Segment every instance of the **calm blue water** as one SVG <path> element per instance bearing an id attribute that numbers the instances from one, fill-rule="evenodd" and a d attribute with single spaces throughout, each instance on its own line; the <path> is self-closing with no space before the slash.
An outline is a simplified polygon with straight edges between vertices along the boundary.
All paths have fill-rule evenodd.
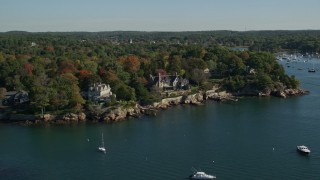
<path id="1" fill-rule="evenodd" d="M 297 70 L 298 67 L 307 68 L 311 64 L 298 62 L 285 69 L 288 73 L 296 75 L 302 82 L 301 86 L 312 91 L 309 95 L 287 99 L 273 98 L 244 98 L 237 102 L 218 103 L 214 102 L 208 102 L 202 106 L 179 106 L 163 111 L 156 117 L 146 117 L 113 124 L 89 124 L 42 127 L 27 127 L 11 124 L 0 124 L 0 179 L 110 179 L 125 180 L 129 179 L 140 180 L 186 179 L 192 172 L 191 168 L 200 169 L 210 174 L 216 175 L 218 179 L 243 179 L 247 180 L 274 179 L 305 179 L 312 180 L 320 179 L 320 114 L 318 110 L 320 103 L 320 71 L 313 73 L 308 73 L 306 69 Z M 296 152 L 296 146 L 302 144 L 307 145 L 313 152 L 308 156 L 303 156 Z M 96 150 L 101 143 L 101 133 L 103 133 L 108 153 L 104 155 Z M 315 65 L 319 65 L 318 61 L 314 60 Z"/>

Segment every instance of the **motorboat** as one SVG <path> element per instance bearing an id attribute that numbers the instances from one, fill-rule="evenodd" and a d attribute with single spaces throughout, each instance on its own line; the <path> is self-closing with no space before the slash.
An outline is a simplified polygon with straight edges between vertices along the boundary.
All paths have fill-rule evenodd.
<path id="1" fill-rule="evenodd" d="M 216 179 L 216 176 L 211 175 L 207 174 L 206 173 L 201 171 L 198 171 L 188 177 L 191 179 L 202 180 Z"/>
<path id="2" fill-rule="evenodd" d="M 313 69 L 309 69 L 308 72 L 316 72 L 316 70 L 312 68 Z"/>
<path id="3" fill-rule="evenodd" d="M 301 146 L 297 146 L 297 150 L 302 153 L 307 154 L 309 154 L 311 152 L 308 148 L 308 147 L 304 145 L 299 145 Z"/>

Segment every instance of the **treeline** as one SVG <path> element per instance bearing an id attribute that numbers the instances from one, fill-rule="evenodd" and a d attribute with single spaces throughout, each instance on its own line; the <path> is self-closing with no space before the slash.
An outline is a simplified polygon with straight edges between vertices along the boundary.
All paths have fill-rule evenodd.
<path id="1" fill-rule="evenodd" d="M 289 88 L 296 88 L 299 84 L 294 77 L 288 77 L 281 66 L 277 63 L 273 54 L 264 52 L 245 51 L 241 52 L 232 51 L 225 47 L 221 46 L 222 42 L 217 43 L 218 39 L 207 36 L 212 32 L 157 33 L 137 32 L 112 32 L 90 33 L 85 32 L 69 33 L 42 33 L 11 32 L 0 34 L 0 98 L 6 91 L 23 90 L 29 92 L 31 110 L 35 112 L 44 107 L 48 110 L 74 109 L 78 110 L 90 102 L 83 99 L 82 92 L 87 92 L 89 85 L 98 82 L 110 84 L 113 93 L 117 95 L 117 100 L 128 101 L 136 101 L 142 104 L 147 104 L 160 100 L 159 92 L 149 84 L 149 75 L 164 74 L 172 74 L 176 73 L 183 77 L 188 78 L 193 86 L 203 89 L 210 89 L 213 85 L 213 79 L 218 79 L 224 89 L 235 92 L 248 87 L 261 90 L 282 85 Z M 205 73 L 204 69 L 208 69 L 210 73 Z M 229 32 L 215 32 L 224 34 Z"/>
<path id="2" fill-rule="evenodd" d="M 63 39 L 68 38 L 68 40 L 87 39 L 98 41 L 106 41 L 116 43 L 129 43 L 131 39 L 135 43 L 152 43 L 154 42 L 160 44 L 162 43 L 167 44 L 197 44 L 205 46 L 216 44 L 229 47 L 240 46 L 246 46 L 250 48 L 250 50 L 258 51 L 277 52 L 286 50 L 304 53 L 312 53 L 320 51 L 320 30 L 299 30 L 293 31 L 279 30 L 277 31 L 214 31 L 181 32 L 148 32 L 126 31 L 100 32 L 56 32 L 52 33 L 48 32 L 42 33 L 31 33 L 20 31 L 15 31 L 4 33 L 0 33 L 0 36 L 3 41 L 5 37 L 18 37 L 25 40 L 40 39 L 44 37 L 50 38 Z"/>

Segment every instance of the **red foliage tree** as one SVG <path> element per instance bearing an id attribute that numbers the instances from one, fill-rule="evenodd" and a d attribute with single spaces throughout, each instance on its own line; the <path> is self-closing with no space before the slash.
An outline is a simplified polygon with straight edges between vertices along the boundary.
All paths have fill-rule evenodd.
<path id="1" fill-rule="evenodd" d="M 163 69 L 158 69 L 156 70 L 157 76 L 160 72 L 160 75 L 166 75 L 168 73 Z"/>
<path id="2" fill-rule="evenodd" d="M 65 61 L 61 62 L 59 66 L 59 70 L 57 70 L 61 73 L 59 74 L 72 73 L 76 72 L 77 68 L 76 70 L 74 63 L 70 61 Z"/>
<path id="3" fill-rule="evenodd" d="M 33 65 L 29 63 L 25 63 L 24 65 L 24 69 L 25 69 L 28 75 L 32 75 L 32 70 L 33 72 L 34 66 Z"/>
<path id="4" fill-rule="evenodd" d="M 79 73 L 80 76 L 87 76 L 93 73 L 90 72 L 92 71 L 86 70 L 80 70 Z"/>

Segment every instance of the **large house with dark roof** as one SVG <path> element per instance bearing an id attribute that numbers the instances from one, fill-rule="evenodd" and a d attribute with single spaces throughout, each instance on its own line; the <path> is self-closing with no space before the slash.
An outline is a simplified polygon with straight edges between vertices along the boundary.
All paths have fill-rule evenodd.
<path id="1" fill-rule="evenodd" d="M 28 102 L 29 102 L 29 100 L 28 93 L 25 91 L 8 91 L 7 93 L 6 91 L 5 97 L 2 102 L 4 106 L 5 105 L 13 105 L 22 104 Z"/>
<path id="2" fill-rule="evenodd" d="M 159 72 L 158 76 L 154 76 L 150 75 L 150 80 L 151 86 L 156 88 L 162 91 L 177 90 L 185 90 L 190 89 L 189 80 L 182 77 L 176 74 L 172 75 L 161 75 Z"/>

